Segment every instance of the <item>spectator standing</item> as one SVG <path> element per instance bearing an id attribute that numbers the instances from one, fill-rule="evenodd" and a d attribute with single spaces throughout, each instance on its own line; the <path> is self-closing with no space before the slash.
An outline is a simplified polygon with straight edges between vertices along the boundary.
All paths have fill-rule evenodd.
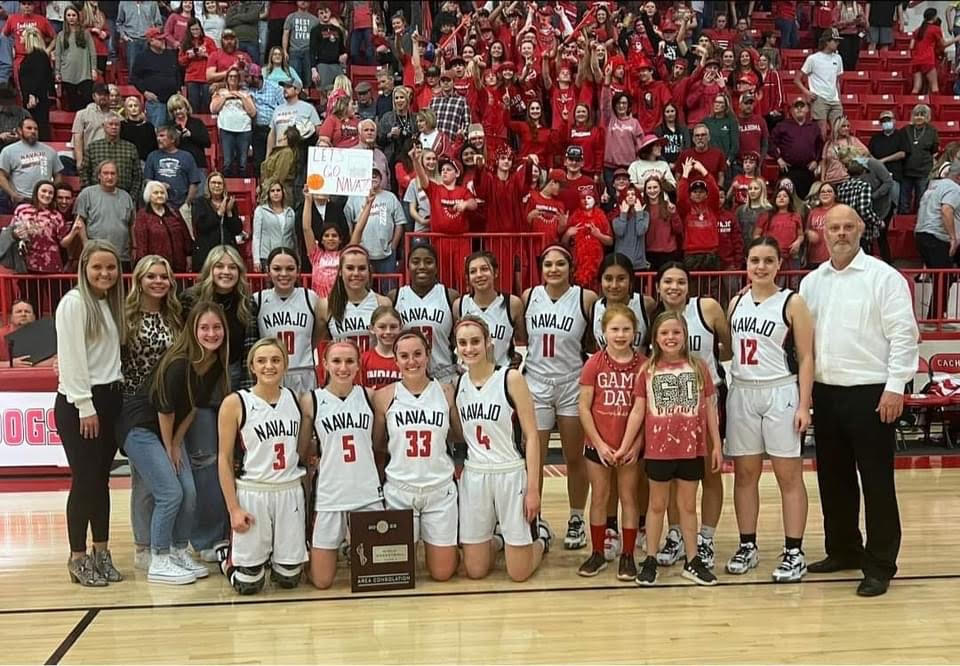
<path id="1" fill-rule="evenodd" d="M 143 95 L 146 101 L 146 116 L 156 128 L 167 124 L 167 101 L 179 91 L 180 85 L 177 52 L 165 50 L 165 41 L 162 31 L 158 28 L 150 28 L 147 33 L 148 48 L 137 57 L 137 61 L 131 72 L 130 81 Z"/>
<path id="2" fill-rule="evenodd" d="M 63 273 L 63 265 L 61 251 L 70 245 L 78 233 L 78 229 L 67 223 L 55 205 L 55 186 L 52 181 L 42 180 L 37 183 L 30 201 L 22 203 L 15 209 L 12 224 L 14 238 L 27 241 L 26 268 L 31 273 Z"/>
<path id="3" fill-rule="evenodd" d="M 726 94 L 722 93 L 714 97 L 711 114 L 704 119 L 703 123 L 710 132 L 710 145 L 719 149 L 725 157 L 725 176 L 722 180 L 723 184 L 729 180 L 726 173 L 736 161 L 740 153 L 739 122 L 731 108 Z"/>
<path id="4" fill-rule="evenodd" d="M 946 47 L 957 42 L 957 38 L 953 37 L 944 40 L 937 16 L 937 8 L 929 7 L 924 11 L 922 24 L 914 33 L 910 42 L 909 49 L 912 54 L 913 82 L 913 95 L 921 94 L 925 82 L 927 85 L 927 94 L 939 95 L 939 85 L 937 67 Z"/>
<path id="5" fill-rule="evenodd" d="M 351 26 L 349 51 L 351 62 L 360 65 L 375 65 L 374 54 L 373 34 L 374 20 L 374 3 L 368 0 L 349 0 L 345 5 L 344 23 Z"/>
<path id="6" fill-rule="evenodd" d="M 41 34 L 35 28 L 27 28 L 21 34 L 20 38 L 24 45 L 26 54 L 21 61 L 18 69 L 21 95 L 25 107 L 37 121 L 41 129 L 40 136 L 42 140 L 50 140 L 50 130 L 49 115 L 52 98 L 56 96 L 55 79 L 49 53 L 45 48 Z"/>
<path id="7" fill-rule="evenodd" d="M 680 154 L 691 146 L 691 140 L 690 131 L 679 121 L 677 105 L 672 102 L 664 106 L 663 113 L 663 123 L 654 130 L 654 134 L 663 138 L 662 158 L 671 165 L 675 165 Z"/>
<path id="8" fill-rule="evenodd" d="M 35 184 L 42 180 L 51 180 L 58 181 L 62 166 L 55 150 L 39 141 L 39 129 L 36 121 L 29 117 L 22 120 L 19 127 L 20 140 L 5 147 L 0 153 L 0 213 L 12 213 L 15 206 L 32 197 Z"/>
<path id="9" fill-rule="evenodd" d="M 131 233 L 135 211 L 133 200 L 127 192 L 117 187 L 118 175 L 117 165 L 109 161 L 99 165 L 97 172 L 98 184 L 88 186 L 81 191 L 76 201 L 76 219 L 74 223 L 84 235 L 84 239 L 108 241 L 116 248 L 124 271 L 128 271 L 132 268 Z"/>
<path id="10" fill-rule="evenodd" d="M 455 91 L 452 73 L 444 70 L 440 76 L 440 93 L 433 98 L 430 103 L 430 108 L 436 116 L 436 128 L 442 133 L 451 137 L 465 137 L 467 128 L 471 121 L 470 111 L 466 98 Z"/>
<path id="11" fill-rule="evenodd" d="M 883 223 L 874 209 L 873 194 L 873 189 L 870 183 L 864 180 L 848 177 L 848 179 L 834 185 L 837 203 L 846 205 L 854 210 L 864 225 L 860 238 L 865 251 L 871 254 L 873 242 L 879 238 Z M 859 168 L 853 171 L 858 174 L 862 173 L 863 169 Z M 850 163 L 850 169 L 860 166 Z"/>
<path id="12" fill-rule="evenodd" d="M 357 148 L 360 149 L 373 151 L 373 164 L 377 169 L 381 175 L 381 187 L 386 190 L 392 190 L 389 166 L 384 152 L 379 149 L 376 144 L 377 130 L 377 122 L 372 119 L 360 120 L 358 125 L 359 141 Z"/>
<path id="13" fill-rule="evenodd" d="M 188 21 L 186 34 L 179 46 L 178 62 L 184 70 L 184 79 L 187 90 L 187 97 L 192 108 L 198 113 L 208 113 L 210 104 L 210 87 L 206 78 L 206 72 L 210 56 L 216 52 L 218 48 L 213 39 L 205 34 L 201 23 L 197 18 L 193 18 Z"/>
<path id="14" fill-rule="evenodd" d="M 754 230 L 759 219 L 774 210 L 768 200 L 766 182 L 763 178 L 758 177 L 751 180 L 747 187 L 747 201 L 736 209 L 735 216 L 743 237 L 743 247 L 747 246 L 754 236 Z"/>
<path id="15" fill-rule="evenodd" d="M 114 32 L 107 17 L 96 0 L 87 0 L 83 5 L 81 19 L 83 27 L 89 31 L 93 40 L 98 72 L 102 77 L 105 73 L 111 43 L 114 38 Z M 116 12 L 117 8 L 113 6 L 112 11 Z"/>
<path id="16" fill-rule="evenodd" d="M 953 160 L 945 177 L 932 181 L 920 200 L 916 226 L 914 231 L 916 246 L 926 268 L 933 269 L 949 269 L 955 267 L 960 234 L 960 160 Z M 945 316 L 946 298 L 954 279 L 943 275 L 935 275 L 933 281 L 933 292 L 930 305 L 929 319 L 939 319 Z"/>
<path id="17" fill-rule="evenodd" d="M 855 71 L 858 63 L 860 46 L 867 27 L 867 17 L 862 3 L 852 0 L 841 0 L 837 3 L 835 24 L 840 34 L 841 40 L 838 47 L 838 51 L 842 59 L 844 71 Z"/>
<path id="18" fill-rule="evenodd" d="M 670 261 L 682 261 L 683 257 L 682 251 L 684 232 L 683 223 L 678 214 L 676 208 L 667 197 L 658 178 L 649 178 L 639 196 L 641 205 L 649 217 L 649 224 L 645 239 L 645 254 L 653 270 L 658 271 L 662 265 Z M 625 199 L 630 188 L 623 193 Z"/>
<path id="19" fill-rule="evenodd" d="M 813 392 L 813 423 L 816 431 L 817 475 L 824 521 L 826 558 L 807 567 L 812 575 L 860 568 L 865 573 L 856 594 L 868 597 L 884 594 L 895 571 L 901 533 L 894 478 L 895 428 L 903 406 L 904 386 L 914 378 L 918 364 L 918 332 L 907 282 L 896 269 L 864 253 L 859 246 L 863 223 L 851 208 L 837 204 L 826 216 L 825 235 L 831 259 L 801 281 L 800 292 L 814 319 L 815 377 Z M 867 514 L 866 546 L 861 539 L 858 522 L 861 485 Z"/>
<path id="20" fill-rule="evenodd" d="M 762 93 L 757 100 L 757 112 L 764 117 L 770 130 L 784 117 L 785 98 L 780 73 L 771 64 L 769 57 L 765 54 L 761 54 L 756 61 L 758 71 L 762 77 Z"/>
<path id="21" fill-rule="evenodd" d="M 382 188 L 383 178 L 378 166 L 374 165 L 371 191 L 367 197 L 359 196 L 349 197 L 344 208 L 344 216 L 352 234 L 360 220 L 361 214 L 371 196 L 373 197 L 366 223 L 362 230 L 359 242 L 369 252 L 372 273 L 397 273 L 397 255 L 396 250 L 401 240 L 406 222 L 402 204 L 394 194 Z"/>
<path id="22" fill-rule="evenodd" d="M 379 118 L 377 125 L 377 143 L 382 149 L 391 170 L 397 162 L 409 151 L 416 128 L 414 115 L 410 108 L 412 90 L 402 86 L 393 89 L 392 109 Z"/>
<path id="23" fill-rule="evenodd" d="M 193 115 L 193 111 L 187 99 L 177 93 L 169 99 L 167 105 L 168 113 L 173 122 L 173 126 L 179 131 L 180 135 L 178 146 L 192 156 L 200 173 L 201 186 L 205 180 L 207 169 L 206 149 L 211 146 L 209 133 L 203 121 L 199 118 Z M 189 216 L 185 214 L 185 219 L 189 220 Z"/>
<path id="24" fill-rule="evenodd" d="M 223 156 L 224 172 L 227 177 L 241 177 L 246 173 L 247 159 L 252 133 L 253 119 L 257 114 L 256 104 L 248 92 L 241 87 L 241 74 L 237 68 L 232 68 L 228 73 L 225 87 L 217 91 L 211 104 L 211 112 L 217 115 L 217 124 Z"/>
<path id="25" fill-rule="evenodd" d="M 726 182 L 725 176 L 727 161 L 725 153 L 721 150 L 711 145 L 711 131 L 705 123 L 699 123 L 692 128 L 693 147 L 681 152 L 674 164 L 674 172 L 680 172 L 688 159 L 692 159 L 701 163 L 715 177 L 718 187 L 723 188 Z"/>
<path id="26" fill-rule="evenodd" d="M 207 177 L 203 195 L 194 201 L 191 211 L 191 218 L 195 236 L 192 264 L 194 268 L 203 266 L 210 251 L 218 245 L 227 245 L 237 248 L 243 233 L 242 223 L 237 212 L 235 198 L 227 193 L 224 176 L 219 172 L 213 171 Z"/>
<path id="27" fill-rule="evenodd" d="M 157 130 L 158 149 L 150 154 L 145 163 L 144 178 L 150 180 L 158 180 L 168 185 L 168 201 L 178 209 L 183 208 L 184 204 L 190 204 L 196 196 L 201 175 L 191 154 L 178 148 L 179 132 L 175 127 L 163 126 Z"/>
<path id="28" fill-rule="evenodd" d="M 809 109 L 806 101 L 801 97 L 797 97 L 791 108 L 791 116 L 777 124 L 771 133 L 771 154 L 776 158 L 781 171 L 794 183 L 798 196 L 805 197 L 809 191 L 819 167 L 819 159 L 822 153 L 823 141 L 821 131 L 815 123 L 809 121 L 808 116 Z"/>
<path id="29" fill-rule="evenodd" d="M 869 19 L 869 40 L 871 47 L 885 53 L 894 42 L 893 27 L 901 22 L 902 8 L 901 2 L 880 2 L 870 4 Z"/>
<path id="30" fill-rule="evenodd" d="M 616 210 L 617 214 L 612 221 L 611 226 L 614 237 L 614 251 L 629 257 L 635 270 L 647 270 L 651 266 L 646 257 L 645 240 L 650 220 L 649 214 L 639 199 L 636 187 L 629 187 L 626 191 L 624 198 Z"/>
<path id="31" fill-rule="evenodd" d="M 752 93 L 743 93 L 740 98 L 739 112 L 737 117 L 739 133 L 738 171 L 742 171 L 744 156 L 750 153 L 755 153 L 758 157 L 758 168 L 765 162 L 769 148 L 769 136 L 768 127 L 764 119 L 756 110 L 756 96 Z"/>
<path id="32" fill-rule="evenodd" d="M 820 181 L 834 183 L 841 182 L 847 178 L 846 168 L 840 158 L 841 151 L 852 149 L 864 153 L 868 152 L 867 147 L 857 138 L 850 133 L 850 121 L 844 115 L 832 121 L 829 140 L 824 144 L 820 166 Z"/>
<path id="33" fill-rule="evenodd" d="M 357 116 L 361 119 L 374 119 L 377 117 L 376 108 L 376 103 L 373 97 L 372 86 L 368 81 L 362 81 L 355 87 L 357 111 Z"/>
<path id="34" fill-rule="evenodd" d="M 808 218 L 806 235 L 807 241 L 807 268 L 814 270 L 823 263 L 829 260 L 829 249 L 826 242 L 825 231 L 826 216 L 837 203 L 834 186 L 822 183 L 816 193 L 817 205 L 811 209 Z"/>
<path id="35" fill-rule="evenodd" d="M 311 66 L 311 78 L 316 87 L 323 89 L 331 85 L 337 76 L 342 74 L 347 60 L 347 48 L 345 42 L 345 31 L 339 24 L 332 21 L 329 7 L 323 6 L 318 12 L 318 24 L 311 29 L 309 40 L 309 55 Z"/>
<path id="36" fill-rule="evenodd" d="M 203 13 L 201 19 L 202 26 L 204 34 L 212 39 L 215 43 L 218 49 L 220 48 L 222 35 L 225 25 L 225 20 L 219 9 L 219 3 L 215 0 L 205 0 L 203 3 Z"/>
<path id="37" fill-rule="evenodd" d="M 299 99 L 300 86 L 293 82 L 288 81 L 282 86 L 285 103 L 276 107 L 272 117 L 270 130 L 267 139 L 267 153 L 271 152 L 276 144 L 284 135 L 287 126 L 295 124 L 299 119 L 313 127 L 315 132 L 320 133 L 321 122 L 315 106 Z"/>
<path id="38" fill-rule="evenodd" d="M 312 30 L 319 25 L 319 19 L 309 11 L 311 2 L 304 0 L 297 0 L 296 5 L 297 11 L 285 17 L 283 24 L 282 47 L 284 52 L 288 55 L 290 66 L 295 69 L 304 85 L 309 86 L 311 79 L 311 54 L 310 47 Z"/>
<path id="39" fill-rule="evenodd" d="M 55 52 L 56 80 L 61 83 L 66 111 L 79 111 L 92 101 L 93 80 L 98 77 L 96 48 L 92 35 L 82 25 L 80 12 L 74 6 L 69 6 L 64 10 L 65 26 L 55 40 Z"/>
<path id="40" fill-rule="evenodd" d="M 221 37 L 222 43 L 221 49 L 208 56 L 206 72 L 206 80 L 208 84 L 223 82 L 226 78 L 227 73 L 231 67 L 238 66 L 242 69 L 256 63 L 251 62 L 248 54 L 237 49 L 237 37 L 232 29 L 225 29 Z"/>
<path id="41" fill-rule="evenodd" d="M 118 187 L 130 194 L 131 198 L 140 196 L 143 184 L 143 172 L 136 146 L 120 137 L 121 119 L 118 114 L 112 112 L 104 123 L 104 138 L 93 142 L 88 146 L 84 156 L 84 161 L 80 166 L 80 183 L 83 188 L 96 182 L 99 165 L 105 161 L 112 161 L 118 168 Z"/>
<path id="42" fill-rule="evenodd" d="M 302 89 L 305 84 L 296 69 L 292 68 L 289 63 L 288 58 L 280 46 L 277 46 L 270 49 L 266 65 L 262 68 L 262 72 L 265 79 L 281 84 L 286 81 L 292 81 L 300 84 Z"/>
<path id="43" fill-rule="evenodd" d="M 717 217 L 720 206 L 720 190 L 712 174 L 703 164 L 689 157 L 682 165 L 682 176 L 678 184 L 677 210 L 684 225 L 684 264 L 690 271 L 718 269 L 720 264 L 717 255 L 719 240 Z M 694 169 L 699 175 L 691 182 L 690 177 Z"/>
<path id="44" fill-rule="evenodd" d="M 626 171 L 637 155 L 640 141 L 645 134 L 639 122 L 631 113 L 632 101 L 629 95 L 625 93 L 611 94 L 611 86 L 605 85 L 601 93 L 600 107 L 601 125 L 606 127 L 606 137 L 604 146 L 603 175 L 608 195 L 613 196 L 613 184 L 614 172 L 619 169 Z M 542 168 L 548 169 L 550 165 L 543 163 Z"/>
<path id="45" fill-rule="evenodd" d="M 119 3 L 119 10 L 117 15 L 116 26 L 120 41 L 126 44 L 126 62 L 128 71 L 132 72 L 140 55 L 148 49 L 148 42 L 147 31 L 152 28 L 161 29 L 162 21 L 157 0 L 124 0 Z"/>
<path id="46" fill-rule="evenodd" d="M 829 127 L 835 119 L 843 115 L 839 89 L 839 78 L 845 70 L 842 58 L 837 53 L 839 37 L 834 28 L 823 34 L 820 39 L 818 52 L 807 56 L 801 69 L 796 72 L 794 82 L 811 103 L 812 118 L 819 124 L 822 138 L 826 139 Z M 806 86 L 803 81 L 804 75 L 808 78 Z"/>
<path id="47" fill-rule="evenodd" d="M 98 82 L 93 87 L 93 101 L 75 115 L 72 127 L 72 141 L 76 163 L 81 169 L 84 162 L 86 146 L 105 137 L 104 124 L 107 118 L 114 114 L 110 107 L 110 98 L 108 86 L 102 82 Z"/>
<path id="48" fill-rule="evenodd" d="M 379 121 L 386 114 L 393 111 L 393 93 L 395 89 L 394 74 L 389 68 L 382 69 L 377 72 L 377 96 L 374 104 L 375 110 L 375 118 Z"/>
<path id="49" fill-rule="evenodd" d="M 669 164 L 661 158 L 663 140 L 655 134 L 647 134 L 640 140 L 637 159 L 628 168 L 631 182 L 642 191 L 646 180 L 651 177 L 658 177 L 669 191 L 674 191 L 676 186 L 676 180 Z"/>
<path id="50" fill-rule="evenodd" d="M 911 115 L 911 123 L 902 129 L 907 137 L 909 150 L 904 164 L 899 206 L 901 214 L 909 214 L 916 211 L 919 200 L 926 189 L 929 179 L 929 175 L 934 163 L 934 157 L 939 150 L 939 135 L 937 129 L 930 124 L 931 114 L 930 107 L 924 104 L 917 104 L 913 109 Z"/>
<path id="51" fill-rule="evenodd" d="M 284 96 L 282 89 L 274 83 L 263 80 L 261 68 L 257 65 L 252 65 L 247 68 L 248 91 L 256 107 L 256 115 L 253 122 L 251 140 L 253 151 L 254 164 L 262 164 L 267 155 L 267 142 L 270 131 L 273 114 L 277 108 L 285 103 Z"/>
<path id="52" fill-rule="evenodd" d="M 18 0 L 2 0 L 0 3 L 0 17 L 0 81 L 5 86 L 10 79 L 13 72 L 13 41 L 9 35 L 4 33 L 3 29 L 9 16 L 16 14 L 19 10 L 20 4 Z"/>
<path id="53" fill-rule="evenodd" d="M 16 86 L 22 90 L 22 84 L 19 73 L 21 65 L 28 52 L 27 47 L 23 39 L 23 33 L 28 30 L 33 30 L 37 32 L 43 48 L 49 52 L 53 52 L 53 43 L 56 33 L 48 20 L 42 15 L 37 13 L 38 3 L 31 0 L 23 0 L 19 3 L 20 7 L 20 12 L 9 15 L 3 28 L 2 34 L 12 38 L 12 43 L 14 56 L 13 63 L 13 70 Z"/>
<path id="54" fill-rule="evenodd" d="M 167 50 L 178 50 L 185 40 L 189 27 L 190 22 L 196 20 L 197 13 L 195 9 L 195 4 L 194 0 L 181 0 L 179 8 L 169 13 L 163 28 Z"/>
<path id="55" fill-rule="evenodd" d="M 261 272 L 267 269 L 267 258 L 272 251 L 279 247 L 296 248 L 296 236 L 295 232 L 296 220 L 294 210 L 287 204 L 285 189 L 281 183 L 273 181 L 266 181 L 263 186 L 265 193 L 261 203 L 254 211 L 252 241 L 252 250 L 254 271 Z"/>
<path id="56" fill-rule="evenodd" d="M 133 263 L 137 262 L 145 256 L 153 254 L 161 256 L 168 260 L 175 273 L 182 273 L 190 271 L 193 240 L 185 222 L 178 211 L 167 205 L 167 190 L 165 185 L 158 181 L 148 181 L 143 190 L 143 200 L 146 205 L 137 213 L 133 226 Z"/>
<path id="57" fill-rule="evenodd" d="M 247 54 L 251 63 L 258 63 L 262 61 L 259 44 L 259 25 L 262 3 L 253 1 L 245 1 L 241 2 L 232 2 L 225 13 L 225 29 L 222 36 L 227 37 L 228 31 L 232 31 L 237 40 L 237 48 Z"/>
<path id="58" fill-rule="evenodd" d="M 895 210 L 899 208 L 901 185 L 905 160 L 910 150 L 910 144 L 904 129 L 895 129 L 895 117 L 892 111 L 882 111 L 879 117 L 881 130 L 872 136 L 868 144 L 868 151 L 875 159 L 884 164 L 891 175 L 893 180 L 891 196 Z"/>
<path id="59" fill-rule="evenodd" d="M 121 138 L 134 144 L 137 148 L 139 158 L 143 163 L 149 154 L 157 149 L 156 134 L 156 129 L 146 118 L 140 98 L 136 96 L 128 96 L 124 102 L 123 111 L 123 121 L 121 125 Z"/>

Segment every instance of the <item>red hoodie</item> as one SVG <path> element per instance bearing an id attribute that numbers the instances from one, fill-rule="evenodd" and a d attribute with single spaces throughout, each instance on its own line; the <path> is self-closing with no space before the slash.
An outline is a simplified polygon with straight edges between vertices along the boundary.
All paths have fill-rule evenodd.
<path id="1" fill-rule="evenodd" d="M 603 128 L 593 127 L 573 127 L 570 131 L 566 141 L 567 146 L 576 145 L 582 148 L 584 157 L 583 172 L 590 175 L 598 174 L 603 166 L 605 135 Z"/>
<path id="2" fill-rule="evenodd" d="M 646 131 L 650 131 L 662 123 L 663 107 L 672 100 L 672 92 L 669 86 L 662 81 L 655 81 L 645 84 L 638 82 L 634 92 L 636 116 L 641 125 Z"/>
<path id="3" fill-rule="evenodd" d="M 727 209 L 721 209 L 717 216 L 717 227 L 719 243 L 717 250 L 717 255 L 725 270 L 737 270 L 741 268 L 744 262 L 742 233 L 738 222 L 733 212 Z"/>
<path id="4" fill-rule="evenodd" d="M 185 68 L 184 82 L 206 83 L 206 73 L 208 57 L 218 50 L 215 42 L 209 37 L 204 36 L 202 45 L 206 51 L 206 55 L 196 55 L 192 51 L 179 51 L 178 57 L 178 61 L 181 67 Z"/>
<path id="5" fill-rule="evenodd" d="M 681 177 L 678 183 L 677 194 L 678 198 L 677 205 L 681 219 L 684 224 L 684 253 L 717 253 L 719 242 L 717 216 L 720 209 L 720 193 L 714 177 L 709 174 L 703 178 L 698 174 L 694 180 L 704 180 L 707 185 L 707 198 L 699 204 L 692 201 L 690 197 L 690 179 Z"/>

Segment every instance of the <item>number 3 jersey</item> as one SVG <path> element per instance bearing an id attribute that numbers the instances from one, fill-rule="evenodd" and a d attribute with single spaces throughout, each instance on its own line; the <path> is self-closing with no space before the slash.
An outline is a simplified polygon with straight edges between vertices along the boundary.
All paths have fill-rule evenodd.
<path id="1" fill-rule="evenodd" d="M 390 459 L 386 468 L 387 481 L 419 487 L 438 486 L 453 480 L 454 464 L 447 448 L 447 437 L 450 425 L 449 406 L 441 384 L 436 380 L 431 380 L 424 391 L 418 396 L 413 395 L 401 382 L 395 384 L 395 395 L 386 412 L 386 424 Z"/>
<path id="2" fill-rule="evenodd" d="M 518 423 L 514 417 L 515 410 L 507 388 L 508 368 L 497 368 L 481 387 L 475 386 L 468 374 L 461 375 L 457 385 L 455 399 L 468 449 L 465 468 L 483 471 L 502 471 L 524 467 Z"/>
<path id="3" fill-rule="evenodd" d="M 239 452 L 237 457 L 238 469 L 237 478 L 241 481 L 271 484 L 281 484 L 297 480 L 305 474 L 305 470 L 299 466 L 298 439 L 301 422 L 301 411 L 295 395 L 290 389 L 281 388 L 280 398 L 274 406 L 248 389 L 237 392 L 242 404 L 242 414 L 237 444 Z"/>
<path id="4" fill-rule="evenodd" d="M 525 359 L 525 372 L 545 377 L 569 377 L 571 382 L 576 382 L 584 363 L 583 340 L 587 325 L 583 288 L 573 285 L 555 301 L 550 298 L 543 286 L 536 286 L 530 291 L 524 315 L 528 342 L 528 352 Z"/>
<path id="5" fill-rule="evenodd" d="M 382 491 L 374 456 L 372 437 L 373 411 L 366 390 L 361 386 L 354 386 L 346 397 L 340 398 L 326 389 L 317 389 L 312 392 L 314 415 L 312 427 L 318 442 L 320 454 L 315 491 L 315 511 L 347 511 L 368 506 L 382 499 Z"/>
<path id="6" fill-rule="evenodd" d="M 735 304 L 730 320 L 733 351 L 732 372 L 734 378 L 746 381 L 763 381 L 780 380 L 795 374 L 797 369 L 791 328 L 787 321 L 786 309 L 794 292 L 788 289 L 782 289 L 759 304 L 754 301 L 750 292 L 743 294 Z"/>

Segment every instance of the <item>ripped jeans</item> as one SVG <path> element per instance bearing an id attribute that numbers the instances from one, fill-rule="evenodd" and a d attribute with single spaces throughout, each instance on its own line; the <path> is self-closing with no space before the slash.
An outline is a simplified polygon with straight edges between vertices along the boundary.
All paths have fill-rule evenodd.
<path id="1" fill-rule="evenodd" d="M 185 435 L 183 446 L 189 458 L 193 473 L 196 490 L 196 509 L 190 540 L 194 548 L 197 552 L 212 548 L 216 543 L 227 539 L 229 534 L 229 521 L 218 475 L 218 429 L 217 425 L 218 411 L 217 407 L 196 408 L 194 421 Z"/>

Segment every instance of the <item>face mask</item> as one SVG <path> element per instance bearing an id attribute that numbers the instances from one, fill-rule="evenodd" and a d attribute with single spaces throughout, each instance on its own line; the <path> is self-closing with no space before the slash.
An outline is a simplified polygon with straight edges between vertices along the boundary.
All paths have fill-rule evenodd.
<path id="1" fill-rule="evenodd" d="M 894 128 L 894 122 L 891 120 L 885 120 L 881 122 L 881 126 L 884 131 L 892 131 Z"/>

